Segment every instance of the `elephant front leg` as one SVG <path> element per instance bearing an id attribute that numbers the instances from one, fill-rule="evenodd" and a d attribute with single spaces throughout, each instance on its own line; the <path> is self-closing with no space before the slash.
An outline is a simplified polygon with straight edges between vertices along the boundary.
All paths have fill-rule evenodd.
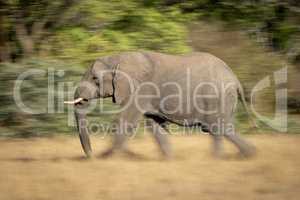
<path id="1" fill-rule="evenodd" d="M 121 113 L 119 117 L 115 122 L 113 126 L 115 128 L 112 130 L 113 136 L 113 142 L 111 148 L 105 151 L 101 154 L 101 157 L 106 157 L 110 156 L 116 152 L 123 152 L 129 155 L 134 155 L 134 153 L 129 150 L 128 149 L 126 141 L 127 141 L 128 136 L 132 135 L 135 130 L 136 132 L 136 128 L 139 120 L 142 116 L 136 109 L 130 108 L 132 109 L 128 109 Z"/>
<path id="2" fill-rule="evenodd" d="M 170 159 L 172 157 L 171 153 L 171 149 L 170 144 L 167 137 L 168 130 L 166 129 L 165 124 L 161 122 L 151 118 L 147 119 L 147 128 L 150 130 L 159 146 L 161 152 L 166 159 Z"/>

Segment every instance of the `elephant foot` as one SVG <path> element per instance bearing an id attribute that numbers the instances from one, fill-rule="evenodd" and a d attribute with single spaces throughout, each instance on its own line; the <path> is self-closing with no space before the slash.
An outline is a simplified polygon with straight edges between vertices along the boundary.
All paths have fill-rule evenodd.
<path id="1" fill-rule="evenodd" d="M 98 157 L 101 158 L 106 158 L 110 157 L 115 153 L 114 148 L 109 148 L 109 149 L 101 153 Z"/>
<path id="2" fill-rule="evenodd" d="M 101 158 L 107 158 L 112 156 L 117 153 L 123 155 L 132 159 L 136 159 L 140 160 L 145 158 L 140 154 L 134 152 L 126 148 L 119 149 L 111 148 L 101 153 L 98 157 Z"/>
<path id="3" fill-rule="evenodd" d="M 248 147 L 240 150 L 241 155 L 245 158 L 250 158 L 255 156 L 256 154 L 256 148 L 254 146 L 250 145 Z"/>
<path id="4" fill-rule="evenodd" d="M 86 159 L 92 159 L 93 157 L 93 155 L 91 151 L 89 151 L 84 153 L 86 154 Z"/>
<path id="5" fill-rule="evenodd" d="M 211 153 L 214 158 L 217 159 L 224 159 L 225 157 L 225 155 L 223 151 L 220 151 L 213 149 L 212 153 Z"/>
<path id="6" fill-rule="evenodd" d="M 161 156 L 162 160 L 167 160 L 165 161 L 172 160 L 174 156 L 171 152 L 172 151 L 166 150 L 168 151 L 163 151 L 161 152 Z"/>
<path id="7" fill-rule="evenodd" d="M 122 149 L 121 153 L 130 158 L 130 159 L 141 160 L 145 159 L 143 155 L 141 154 L 136 153 L 128 149 Z"/>

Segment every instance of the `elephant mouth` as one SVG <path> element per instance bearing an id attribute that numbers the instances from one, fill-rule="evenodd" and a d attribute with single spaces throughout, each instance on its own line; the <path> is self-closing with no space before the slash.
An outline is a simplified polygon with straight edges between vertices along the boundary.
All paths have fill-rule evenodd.
<path id="1" fill-rule="evenodd" d="M 78 105 L 80 105 L 84 103 L 90 101 L 88 99 L 84 98 L 78 98 L 72 101 L 64 101 L 65 104 Z"/>

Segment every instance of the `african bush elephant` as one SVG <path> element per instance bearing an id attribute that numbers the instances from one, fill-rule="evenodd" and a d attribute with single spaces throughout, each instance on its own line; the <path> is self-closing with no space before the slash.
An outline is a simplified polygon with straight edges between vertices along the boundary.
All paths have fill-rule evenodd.
<path id="1" fill-rule="evenodd" d="M 112 147 L 108 151 L 103 153 L 103 155 L 109 155 L 113 153 L 117 150 L 128 151 L 126 144 L 126 135 L 132 130 L 125 124 L 131 124 L 136 125 L 143 116 L 147 119 L 147 124 L 159 146 L 163 155 L 167 157 L 171 156 L 170 145 L 165 134 L 168 130 L 166 124 L 173 123 L 183 126 L 189 126 L 198 127 L 212 136 L 213 146 L 213 153 L 218 156 L 222 153 L 222 138 L 225 137 L 237 146 L 241 154 L 247 156 L 253 155 L 255 151 L 254 147 L 239 136 L 235 131 L 233 123 L 233 117 L 239 97 L 247 111 L 247 106 L 245 102 L 243 91 L 240 83 L 229 67 L 220 59 L 210 54 L 201 52 L 178 56 L 148 51 L 138 51 L 136 52 L 127 52 L 115 55 L 98 58 L 91 67 L 87 70 L 75 92 L 74 101 L 68 103 L 75 105 L 75 114 L 81 142 L 82 146 L 87 157 L 91 156 L 92 152 L 86 123 L 80 123 L 85 120 L 86 112 L 80 112 L 87 106 L 92 99 L 111 97 L 113 102 L 120 105 L 124 108 L 119 114 Z"/>

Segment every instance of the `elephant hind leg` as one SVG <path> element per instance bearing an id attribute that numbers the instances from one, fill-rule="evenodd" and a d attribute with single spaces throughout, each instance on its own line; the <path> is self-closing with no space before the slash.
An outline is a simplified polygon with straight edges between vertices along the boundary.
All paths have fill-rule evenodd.
<path id="1" fill-rule="evenodd" d="M 245 140 L 237 133 L 233 133 L 231 134 L 226 134 L 225 137 L 230 141 L 237 146 L 241 154 L 246 157 L 250 157 L 254 155 L 255 155 L 256 151 L 255 147 L 251 144 Z"/>
<path id="2" fill-rule="evenodd" d="M 235 129 L 233 123 L 229 121 L 230 122 L 227 121 L 226 123 L 215 126 L 211 125 L 209 129 L 211 131 L 209 131 L 212 137 L 213 143 L 213 155 L 217 157 L 222 157 L 223 149 L 223 137 L 224 137 L 234 144 L 239 150 L 242 155 L 246 157 L 254 156 L 255 152 L 255 147 L 251 144 L 242 138 L 239 134 L 235 132 Z"/>
<path id="3" fill-rule="evenodd" d="M 201 130 L 204 132 L 208 132 L 209 133 L 212 140 L 212 155 L 217 158 L 221 158 L 223 155 L 223 140 L 224 134 L 220 134 L 219 131 L 218 127 L 214 128 L 212 120 L 211 119 L 210 123 L 204 123 L 205 125 L 202 124 L 201 126 Z"/>
<path id="4" fill-rule="evenodd" d="M 213 146 L 212 151 L 213 157 L 214 155 L 217 159 L 218 158 L 222 157 L 223 149 L 223 136 L 221 135 L 217 135 L 211 134 L 212 138 L 212 146 Z"/>

